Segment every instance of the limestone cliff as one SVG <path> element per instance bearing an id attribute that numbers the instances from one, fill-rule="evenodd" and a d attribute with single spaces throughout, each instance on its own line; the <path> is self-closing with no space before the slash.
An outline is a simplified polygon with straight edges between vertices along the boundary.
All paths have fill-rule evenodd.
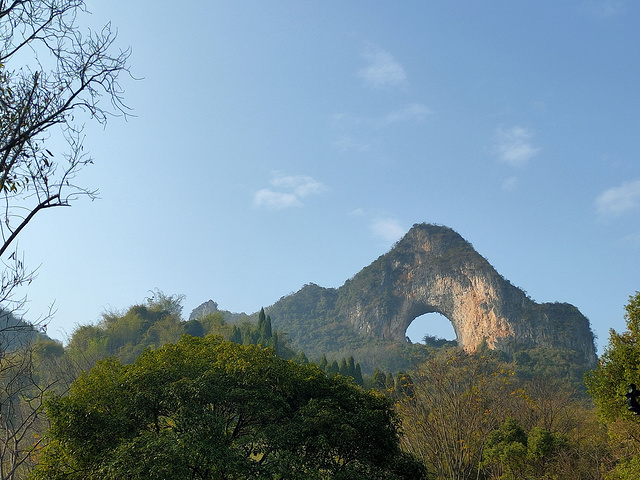
<path id="1" fill-rule="evenodd" d="M 579 352 L 586 365 L 593 366 L 596 361 L 594 339 L 587 319 L 574 306 L 564 303 L 535 303 L 524 292 L 507 281 L 461 236 L 447 227 L 420 223 L 414 226 L 395 246 L 337 289 L 327 289 L 312 284 L 280 300 L 268 309 L 276 329 L 287 331 L 295 345 L 307 352 L 316 351 L 319 342 L 332 351 L 345 351 L 367 340 L 406 342 L 405 331 L 413 320 L 426 313 L 438 312 L 452 323 L 459 345 L 472 352 L 484 341 L 491 348 L 505 351 L 538 346 L 569 349 Z"/>

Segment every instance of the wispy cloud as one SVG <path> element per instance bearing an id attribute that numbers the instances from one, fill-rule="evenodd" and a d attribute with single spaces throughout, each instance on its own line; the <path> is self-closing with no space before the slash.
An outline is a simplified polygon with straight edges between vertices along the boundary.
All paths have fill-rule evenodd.
<path id="1" fill-rule="evenodd" d="M 640 208 L 640 179 L 630 182 L 626 182 L 617 187 L 613 187 L 603 192 L 596 198 L 595 203 L 597 213 L 603 217 L 618 217 L 623 214 Z"/>
<path id="2" fill-rule="evenodd" d="M 280 172 L 273 172 L 270 182 L 271 188 L 262 189 L 256 192 L 254 196 L 254 204 L 259 207 L 263 207 L 276 210 L 294 207 L 301 207 L 303 204 L 302 199 L 311 195 L 318 194 L 325 190 L 325 186 L 320 182 L 308 176 L 298 175 L 285 175 Z"/>
<path id="3" fill-rule="evenodd" d="M 368 45 L 362 55 L 362 58 L 367 62 L 366 66 L 359 70 L 358 74 L 364 81 L 367 86 L 374 88 L 379 88 L 401 86 L 405 85 L 407 76 L 403 67 L 392 55 L 376 46 L 372 45 Z"/>
<path id="4" fill-rule="evenodd" d="M 634 246 L 635 247 L 640 247 L 640 233 L 632 233 L 622 238 L 622 242 L 625 244 Z"/>
<path id="5" fill-rule="evenodd" d="M 381 120 L 384 125 L 389 125 L 397 123 L 408 122 L 420 122 L 433 113 L 431 109 L 420 103 L 413 103 L 399 110 L 393 111 L 389 113 Z"/>
<path id="6" fill-rule="evenodd" d="M 540 147 L 534 147 L 532 141 L 534 134 L 531 129 L 517 126 L 508 129 L 498 128 L 495 135 L 495 151 L 500 161 L 514 167 L 521 167 L 525 165 L 540 151 Z"/>
<path id="7" fill-rule="evenodd" d="M 583 7 L 583 10 L 589 15 L 598 18 L 608 18 L 617 17 L 623 14 L 626 10 L 625 2 L 618 0 L 592 0 L 586 2 Z"/>
<path id="8" fill-rule="evenodd" d="M 372 129 L 383 128 L 394 124 L 403 123 L 419 123 L 434 112 L 430 108 L 420 103 L 413 103 L 379 116 L 361 116 L 348 113 L 338 113 L 333 116 L 333 126 L 342 130 L 362 128 L 372 130 Z"/>
<path id="9" fill-rule="evenodd" d="M 513 191 L 516 189 L 518 182 L 518 178 L 513 176 L 506 178 L 502 183 L 502 189 L 509 192 Z"/>
<path id="10" fill-rule="evenodd" d="M 380 129 L 387 128 L 399 124 L 414 124 L 422 122 L 427 117 L 433 113 L 431 109 L 421 103 L 413 103 L 399 109 L 377 116 L 361 116 L 344 113 L 335 114 L 332 120 L 333 128 L 339 133 L 332 145 L 342 151 L 371 151 L 372 145 L 376 143 L 377 133 Z"/>
<path id="11" fill-rule="evenodd" d="M 362 152 L 367 151 L 371 149 L 370 143 L 365 140 L 356 138 L 354 136 L 347 134 L 342 134 L 333 142 L 333 146 L 339 150 L 344 152 L 349 151 L 357 151 Z"/>
<path id="12" fill-rule="evenodd" d="M 370 230 L 374 236 L 389 242 L 394 242 L 400 239 L 406 232 L 406 231 L 397 220 L 389 218 L 384 218 L 380 217 L 375 219 L 370 226 Z"/>

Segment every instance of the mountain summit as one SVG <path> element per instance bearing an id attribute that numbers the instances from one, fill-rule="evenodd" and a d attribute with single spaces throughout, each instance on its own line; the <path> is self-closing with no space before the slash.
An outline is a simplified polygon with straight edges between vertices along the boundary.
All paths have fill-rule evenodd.
<path id="1" fill-rule="evenodd" d="M 284 297 L 267 309 L 277 329 L 288 333 L 294 345 L 311 355 L 332 352 L 347 352 L 366 342 L 407 343 L 406 328 L 418 317 L 427 313 L 438 312 L 450 321 L 456 334 L 458 345 L 471 352 L 484 343 L 493 349 L 511 352 L 521 348 L 549 347 L 573 350 L 582 358 L 586 366 L 595 366 L 596 354 L 593 335 L 587 318 L 574 306 L 566 303 L 537 303 L 499 274 L 465 239 L 448 227 L 430 224 L 416 224 L 391 250 L 363 269 L 338 289 L 327 289 L 314 284 L 305 285 L 300 291 Z"/>

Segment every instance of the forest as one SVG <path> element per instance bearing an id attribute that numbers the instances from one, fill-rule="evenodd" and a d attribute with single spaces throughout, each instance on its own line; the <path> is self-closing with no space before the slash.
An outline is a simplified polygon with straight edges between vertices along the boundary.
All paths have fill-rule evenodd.
<path id="1" fill-rule="evenodd" d="M 631 297 L 626 308 L 627 332 L 613 332 L 597 369 L 583 373 L 571 367 L 571 352 L 532 350 L 508 355 L 482 347 L 472 354 L 448 343 L 427 337 L 410 370 L 363 372 L 358 358 L 311 358 L 290 348 L 285 333 L 272 329 L 270 317 L 261 310 L 257 323 L 226 324 L 220 312 L 187 321 L 182 317 L 181 296 L 156 292 L 143 302 L 120 312 L 105 313 L 100 323 L 78 326 L 65 345 L 14 321 L 3 332 L 9 339 L 1 363 L 2 398 L 0 475 L 6 479 L 111 478 L 253 478 L 598 479 L 629 479 L 638 477 L 640 419 L 628 410 L 625 395 L 629 383 L 640 383 L 637 375 L 640 358 L 640 292 Z"/>

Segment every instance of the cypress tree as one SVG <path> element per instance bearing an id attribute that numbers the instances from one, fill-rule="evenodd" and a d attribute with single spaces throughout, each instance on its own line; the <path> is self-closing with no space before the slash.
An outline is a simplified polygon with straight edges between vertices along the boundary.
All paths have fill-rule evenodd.
<path id="1" fill-rule="evenodd" d="M 266 316 L 264 310 L 264 308 L 261 308 L 258 318 L 258 332 L 262 333 L 264 331 L 266 320 Z"/>
<path id="2" fill-rule="evenodd" d="M 339 366 L 336 360 L 333 360 L 333 361 L 330 365 L 327 370 L 327 374 L 332 375 L 330 374 L 335 374 L 339 373 Z"/>
<path id="3" fill-rule="evenodd" d="M 328 361 L 325 354 L 323 354 L 319 364 L 320 369 L 326 372 L 327 372 Z"/>
<path id="4" fill-rule="evenodd" d="M 354 380 L 358 385 L 363 386 L 364 380 L 362 374 L 360 363 L 357 363 L 355 367 L 354 376 Z"/>
<path id="5" fill-rule="evenodd" d="M 353 357 L 354 356 L 350 356 L 347 362 L 347 374 L 355 379 L 355 361 Z"/>
<path id="6" fill-rule="evenodd" d="M 271 319 L 270 315 L 267 315 L 266 318 L 265 323 L 264 321 L 263 331 L 261 332 L 264 339 L 270 339 L 272 336 L 272 326 Z"/>
<path id="7" fill-rule="evenodd" d="M 233 327 L 232 334 L 229 340 L 234 343 L 241 344 L 243 343 L 243 338 L 241 330 L 236 326 L 234 325 Z"/>
<path id="8" fill-rule="evenodd" d="M 339 367 L 339 373 L 343 376 L 348 376 L 348 369 L 346 359 L 343 357 L 340 362 Z"/>

